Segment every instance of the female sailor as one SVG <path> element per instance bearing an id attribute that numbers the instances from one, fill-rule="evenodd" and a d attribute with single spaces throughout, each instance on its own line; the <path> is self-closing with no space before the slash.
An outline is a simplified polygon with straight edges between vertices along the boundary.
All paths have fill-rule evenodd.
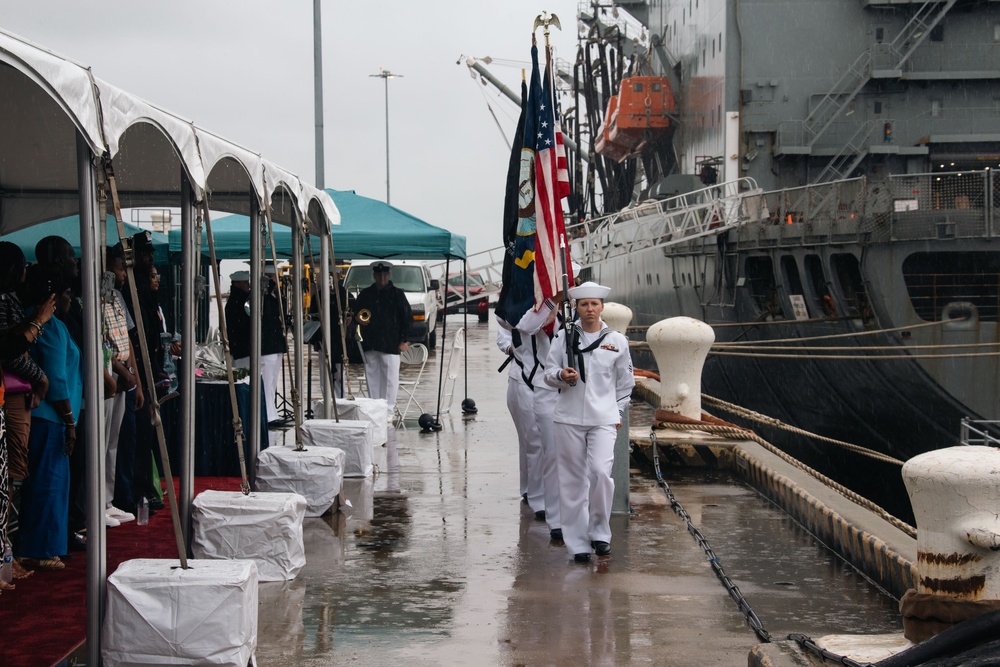
<path id="1" fill-rule="evenodd" d="M 564 542 L 568 552 L 578 562 L 589 562 L 592 550 L 599 556 L 611 555 L 610 513 L 614 494 L 614 483 L 611 476 L 616 431 L 629 404 L 631 392 L 635 384 L 627 340 L 624 335 L 608 328 L 601 318 L 609 288 L 590 281 L 569 290 L 569 296 L 575 300 L 578 320 L 573 327 L 573 364 L 567 362 L 566 330 L 560 330 L 553 339 L 545 366 L 544 382 L 560 390 L 553 418 L 553 433 L 557 451 L 561 524 Z"/>

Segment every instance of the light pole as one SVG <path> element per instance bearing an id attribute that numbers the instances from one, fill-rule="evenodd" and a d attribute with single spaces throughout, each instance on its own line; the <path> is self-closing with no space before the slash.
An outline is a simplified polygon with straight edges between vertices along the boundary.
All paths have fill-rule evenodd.
<path id="1" fill-rule="evenodd" d="M 389 143 L 388 84 L 388 80 L 392 78 L 400 78 L 404 75 L 395 74 L 387 70 L 380 69 L 378 74 L 369 75 L 370 77 L 381 78 L 384 80 L 385 88 L 385 111 L 386 133 L 386 203 L 391 205 L 390 196 L 390 176 Z"/>

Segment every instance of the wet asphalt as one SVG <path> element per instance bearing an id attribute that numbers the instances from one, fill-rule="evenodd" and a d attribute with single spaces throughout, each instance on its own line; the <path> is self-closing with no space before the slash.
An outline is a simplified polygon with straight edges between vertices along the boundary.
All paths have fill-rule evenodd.
<path id="1" fill-rule="evenodd" d="M 352 506 L 304 523 L 307 564 L 293 582 L 261 584 L 257 661 L 262 667 L 301 665 L 660 665 L 745 665 L 751 647 L 760 642 L 712 570 L 703 551 L 674 512 L 648 471 L 633 470 L 630 481 L 632 512 L 612 517 L 613 555 L 584 565 L 572 562 L 562 545 L 551 542 L 545 522 L 537 521 L 519 497 L 516 434 L 505 404 L 506 375 L 495 372 L 503 358 L 494 345 L 495 324 L 469 322 L 468 392 L 480 412 L 463 417 L 464 368 L 449 412 L 441 414 L 442 431 L 422 434 L 415 420 L 391 434 L 388 446 L 376 448 L 377 472 L 371 479 L 345 479 L 345 494 Z M 816 637 L 833 633 L 891 633 L 900 627 L 895 601 L 827 551 L 776 507 L 724 472 L 665 470 L 666 480 L 711 545 L 727 573 L 775 640 L 795 631 Z M 436 404 L 439 363 L 448 356 L 455 322 L 449 317 L 447 342 L 432 353 L 416 395 L 426 412 Z M 633 426 L 649 412 L 635 407 Z M 402 377 L 412 379 L 413 369 L 404 369 Z"/>

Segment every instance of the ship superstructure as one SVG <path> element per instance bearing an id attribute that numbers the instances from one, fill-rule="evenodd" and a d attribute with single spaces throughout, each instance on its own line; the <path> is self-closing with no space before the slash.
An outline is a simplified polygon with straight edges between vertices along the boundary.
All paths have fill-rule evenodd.
<path id="1" fill-rule="evenodd" d="M 890 0 L 651 0 L 581 5 L 580 18 L 586 25 L 577 66 L 578 96 L 602 111 L 630 74 L 659 76 L 671 82 L 676 103 L 668 142 L 652 140 L 626 158 L 591 152 L 590 163 L 577 162 L 578 224 L 572 228 L 574 255 L 636 313 L 634 324 L 647 325 L 673 315 L 690 315 L 714 324 L 719 341 L 746 344 L 791 339 L 778 356 L 735 347 L 706 365 L 704 391 L 822 433 L 878 449 L 901 459 L 927 449 L 954 444 L 961 418 L 1000 419 L 1000 330 L 1000 182 L 995 176 L 1000 166 L 1000 2 L 976 0 L 925 2 Z M 807 459 L 863 486 L 899 476 L 874 464 L 866 481 L 855 459 L 774 431 L 770 434 Z M 699 233 L 686 238 L 664 226 L 693 200 L 700 202 Z M 599 136 L 606 118 L 588 111 L 588 122 L 578 122 L 580 141 Z M 621 11 L 638 20 L 646 32 L 621 30 Z M 836 352 L 808 349 L 835 343 L 802 341 L 837 334 Z"/>

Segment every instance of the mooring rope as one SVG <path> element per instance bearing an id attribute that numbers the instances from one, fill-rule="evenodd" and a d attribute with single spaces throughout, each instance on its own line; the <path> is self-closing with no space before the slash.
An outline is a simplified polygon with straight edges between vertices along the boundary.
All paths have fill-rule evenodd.
<path id="1" fill-rule="evenodd" d="M 722 425 L 693 421 L 689 422 L 664 422 L 663 428 L 679 430 L 708 432 L 729 439 L 754 441 L 787 463 L 802 470 L 849 500 L 873 513 L 914 539 L 917 535 L 915 528 L 894 516 L 880 506 L 791 456 L 752 431 L 732 425 Z M 668 412 L 660 410 L 658 413 Z"/>
<path id="2" fill-rule="evenodd" d="M 979 348 L 1000 346 L 1000 341 L 995 342 L 977 343 L 932 344 L 875 346 L 821 346 L 771 345 L 763 346 L 752 342 L 742 343 L 723 343 L 713 344 L 713 348 L 721 348 L 727 350 L 770 350 L 824 351 L 895 351 L 921 349 Z"/>
<path id="3" fill-rule="evenodd" d="M 960 358 L 993 357 L 1000 356 L 1000 351 L 946 354 L 863 354 L 859 355 L 843 354 L 778 354 L 762 352 L 758 353 L 750 352 L 733 352 L 714 350 L 709 350 L 709 355 L 718 356 L 789 359 L 830 360 L 869 360 L 884 361 L 927 359 L 953 359 Z"/>
<path id="4" fill-rule="evenodd" d="M 778 419 L 702 393 L 702 399 L 721 409 L 749 420 L 784 430 L 811 438 L 840 446 L 853 452 L 879 461 L 902 466 L 904 461 L 868 448 L 844 441 L 820 435 L 786 423 Z"/>
<path id="5" fill-rule="evenodd" d="M 792 342 L 796 343 L 810 341 L 854 337 L 889 333 L 941 326 L 955 322 L 964 321 L 968 318 L 950 318 L 945 320 L 895 327 L 825 335 L 805 337 L 796 337 L 780 339 L 769 339 L 755 342 L 761 345 L 769 345 L 775 343 L 787 343 Z M 730 343 L 720 342 L 714 345 L 723 346 Z M 782 321 L 782 323 L 790 324 L 795 321 Z M 709 325 L 714 327 L 723 325 Z M 751 344 L 747 342 L 739 345 Z M 740 323 L 746 325 L 753 323 Z"/>

